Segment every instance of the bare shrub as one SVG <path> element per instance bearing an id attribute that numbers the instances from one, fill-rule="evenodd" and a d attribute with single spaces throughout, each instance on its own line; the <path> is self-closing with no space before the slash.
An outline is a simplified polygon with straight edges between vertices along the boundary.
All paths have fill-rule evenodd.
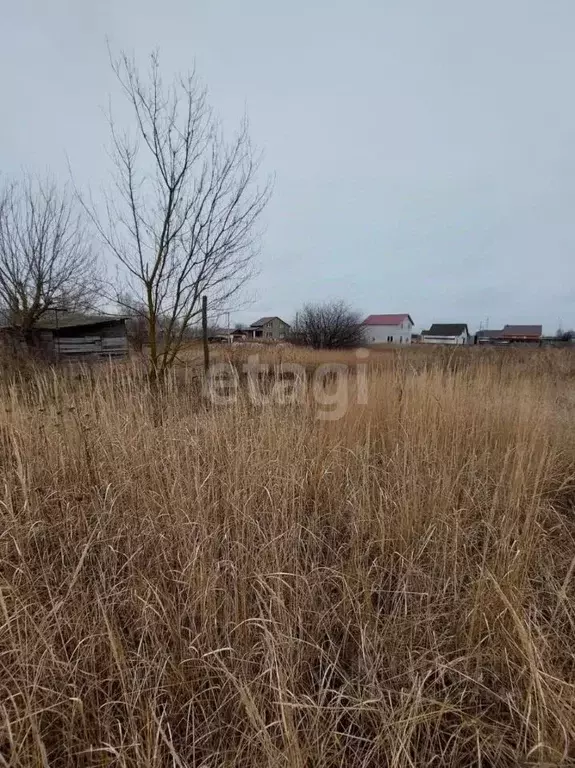
<path id="1" fill-rule="evenodd" d="M 359 347 L 363 342 L 363 329 L 359 313 L 354 311 L 343 301 L 332 301 L 321 304 L 306 304 L 298 314 L 292 328 L 291 340 L 295 343 L 303 344 L 316 349 L 335 349 Z"/>

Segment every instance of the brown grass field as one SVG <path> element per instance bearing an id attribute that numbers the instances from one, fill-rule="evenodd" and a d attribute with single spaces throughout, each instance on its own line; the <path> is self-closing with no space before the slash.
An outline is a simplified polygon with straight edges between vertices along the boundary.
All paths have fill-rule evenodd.
<path id="1" fill-rule="evenodd" d="M 253 404 L 242 390 L 235 406 L 213 406 L 202 398 L 191 365 L 181 365 L 154 399 L 135 363 L 83 372 L 28 371 L 3 380 L 0 389 L 0 765 L 12 768 L 79 766 L 138 768 L 262 768 L 571 766 L 575 757 L 575 350 L 472 350 L 416 350 L 373 354 L 368 363 L 368 405 L 355 403 L 355 373 L 349 388 L 349 406 L 340 420 L 322 421 L 311 395 L 301 405 Z M 266 349 L 266 356 L 314 365 L 333 359 L 354 362 L 353 355 Z"/>

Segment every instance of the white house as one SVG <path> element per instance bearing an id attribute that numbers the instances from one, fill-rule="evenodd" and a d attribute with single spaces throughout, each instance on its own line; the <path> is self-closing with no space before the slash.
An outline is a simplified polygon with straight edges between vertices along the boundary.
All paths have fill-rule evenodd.
<path id="1" fill-rule="evenodd" d="M 470 343 L 470 337 L 467 324 L 443 324 L 433 323 L 429 330 L 422 332 L 422 343 L 429 344 L 458 345 L 465 345 Z"/>
<path id="2" fill-rule="evenodd" d="M 409 314 L 384 314 L 380 315 L 371 315 L 366 318 L 363 323 L 365 344 L 371 344 L 387 343 L 394 344 L 410 344 L 413 325 L 413 321 Z"/>

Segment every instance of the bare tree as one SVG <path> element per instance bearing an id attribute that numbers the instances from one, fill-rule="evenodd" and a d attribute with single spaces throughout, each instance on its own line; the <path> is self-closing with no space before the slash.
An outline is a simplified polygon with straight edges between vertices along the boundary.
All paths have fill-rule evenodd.
<path id="1" fill-rule="evenodd" d="M 569 342 L 575 339 L 575 330 L 564 330 L 560 328 L 556 333 L 556 339 L 565 342 Z"/>
<path id="2" fill-rule="evenodd" d="M 358 347 L 363 343 L 363 330 L 360 315 L 349 307 L 345 302 L 340 300 L 328 302 L 321 304 L 306 304 L 298 314 L 292 328 L 292 340 L 297 343 L 305 344 L 314 348 L 324 348 L 328 349 Z"/>
<path id="3" fill-rule="evenodd" d="M 123 292 L 135 298 L 136 306 L 144 306 L 148 327 L 150 377 L 155 380 L 172 365 L 190 327 L 199 320 L 202 296 L 208 294 L 211 315 L 237 294 L 251 274 L 258 239 L 255 225 L 269 197 L 269 183 L 262 188 L 257 186 L 258 163 L 252 151 L 245 122 L 231 143 L 225 142 L 195 73 L 178 77 L 167 87 L 162 81 L 158 56 L 153 54 L 147 77 L 142 78 L 134 62 L 125 55 L 111 63 L 135 117 L 135 135 L 121 132 L 111 117 L 113 172 L 113 193 L 106 197 L 106 216 L 93 215 L 101 235 L 118 262 Z"/>
<path id="4" fill-rule="evenodd" d="M 6 184 L 0 192 L 0 306 L 7 321 L 20 328 L 25 338 L 29 339 L 31 329 L 46 312 L 55 307 L 64 307 L 69 310 L 86 309 L 94 304 L 98 288 L 98 273 L 82 212 L 75 199 L 66 189 L 60 190 L 52 180 L 43 180 L 26 175 L 22 180 Z"/>

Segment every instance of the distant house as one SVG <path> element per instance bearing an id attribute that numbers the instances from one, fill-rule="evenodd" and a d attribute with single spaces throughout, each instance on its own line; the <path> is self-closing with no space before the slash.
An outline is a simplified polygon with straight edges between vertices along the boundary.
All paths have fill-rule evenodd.
<path id="1" fill-rule="evenodd" d="M 363 322 L 365 344 L 371 344 L 387 343 L 394 344 L 410 344 L 413 325 L 413 320 L 409 314 L 405 313 L 401 314 L 388 314 L 370 315 Z"/>
<path id="2" fill-rule="evenodd" d="M 428 331 L 422 331 L 422 341 L 426 344 L 465 345 L 469 344 L 470 337 L 467 324 L 460 323 L 452 324 L 433 323 Z"/>
<path id="3" fill-rule="evenodd" d="M 230 332 L 230 336 L 232 341 L 243 341 L 247 339 L 248 333 L 246 329 L 242 328 L 235 328 Z"/>
<path id="4" fill-rule="evenodd" d="M 536 344 L 540 342 L 542 338 L 542 325 L 511 325 L 507 324 L 500 330 L 480 330 L 476 335 L 476 341 L 480 344 L 522 344 L 527 343 Z"/>
<path id="5" fill-rule="evenodd" d="M 250 338 L 260 338 L 272 340 L 281 340 L 288 336 L 290 329 L 290 325 L 277 316 L 265 316 L 250 325 L 246 332 Z"/>
<path id="6" fill-rule="evenodd" d="M 475 336 L 475 342 L 478 344 L 493 344 L 500 343 L 499 340 L 502 336 L 503 330 L 496 330 L 482 329 L 477 332 Z"/>
<path id="7" fill-rule="evenodd" d="M 226 328 L 215 327 L 213 328 L 208 328 L 208 342 L 213 343 L 229 343 L 231 339 L 231 331 Z"/>
<path id="8" fill-rule="evenodd" d="M 48 357 L 54 359 L 102 359 L 124 357 L 128 355 L 128 342 L 126 324 L 126 318 L 112 315 L 88 315 L 71 312 L 47 312 L 35 325 L 32 331 L 32 342 L 34 347 Z M 9 333 L 15 343 L 19 343 L 19 332 L 17 328 L 7 326 L 3 330 Z"/>
<path id="9" fill-rule="evenodd" d="M 539 342 L 542 336 L 542 325 L 505 325 L 503 329 L 503 339 L 510 342 Z"/>

